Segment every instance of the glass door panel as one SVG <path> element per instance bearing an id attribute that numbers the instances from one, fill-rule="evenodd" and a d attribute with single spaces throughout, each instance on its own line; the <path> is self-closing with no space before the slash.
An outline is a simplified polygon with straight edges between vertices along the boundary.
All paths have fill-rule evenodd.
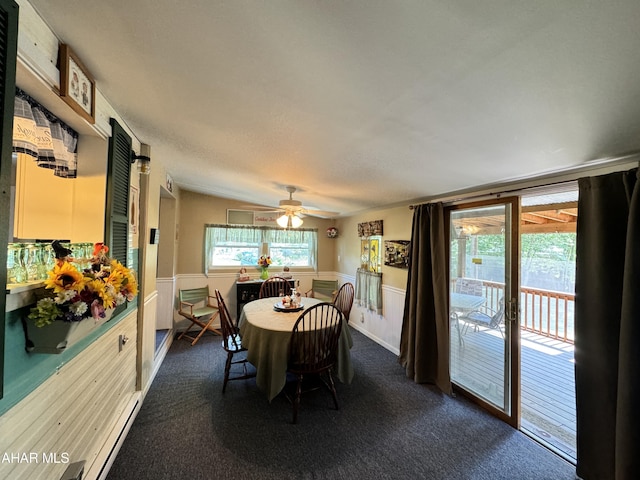
<path id="1" fill-rule="evenodd" d="M 511 312 L 517 311 L 512 286 L 516 284 L 517 269 L 513 270 L 511 265 L 517 265 L 516 249 L 511 239 L 516 237 L 512 219 L 517 213 L 517 198 L 451 207 L 449 211 L 449 251 L 451 342 L 450 366 L 452 382 L 494 410 L 511 419 L 515 418 L 512 386 L 517 385 L 512 377 L 517 369 L 512 368 L 511 328 L 508 318 Z"/>

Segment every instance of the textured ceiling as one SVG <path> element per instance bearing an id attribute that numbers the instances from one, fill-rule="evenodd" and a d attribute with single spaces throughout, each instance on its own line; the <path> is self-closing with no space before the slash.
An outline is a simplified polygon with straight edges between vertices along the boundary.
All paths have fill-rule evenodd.
<path id="1" fill-rule="evenodd" d="M 33 0 L 29 1 L 64 42 L 70 44 L 96 78 L 97 86 L 142 142 L 152 145 L 152 159 L 161 161 L 181 188 L 270 206 L 287 197 L 284 185 L 296 185 L 296 198 L 316 208 L 347 214 L 375 207 L 399 204 L 450 192 L 568 169 L 593 160 L 640 150 L 640 1 L 599 2 L 543 0 L 450 1 L 312 0 L 243 1 L 197 0 L 183 3 L 165 0 Z"/>

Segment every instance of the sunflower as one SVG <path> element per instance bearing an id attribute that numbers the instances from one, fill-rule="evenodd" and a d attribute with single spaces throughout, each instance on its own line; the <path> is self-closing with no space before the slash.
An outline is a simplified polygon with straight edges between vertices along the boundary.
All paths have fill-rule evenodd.
<path id="1" fill-rule="evenodd" d="M 86 283 L 86 286 L 88 290 L 101 299 L 103 304 L 105 308 L 111 308 L 115 305 L 115 300 L 113 292 L 113 289 L 108 288 L 108 286 L 100 280 L 96 279 L 95 280 L 91 280 Z"/>
<path id="2" fill-rule="evenodd" d="M 67 262 L 64 262 L 60 265 L 55 265 L 52 271 L 48 272 L 49 278 L 45 282 L 45 287 L 49 289 L 53 289 L 55 293 L 60 293 L 66 290 L 74 290 L 78 292 L 84 289 L 85 283 L 84 277 L 74 266 Z"/>

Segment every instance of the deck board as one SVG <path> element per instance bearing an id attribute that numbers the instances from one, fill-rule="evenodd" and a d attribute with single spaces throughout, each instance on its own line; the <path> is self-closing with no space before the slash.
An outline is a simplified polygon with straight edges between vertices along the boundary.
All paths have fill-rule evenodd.
<path id="1" fill-rule="evenodd" d="M 566 456 L 575 459 L 576 429 L 574 362 L 573 345 L 533 333 L 521 331 L 521 413 L 522 427 L 546 443 L 559 450 Z M 481 328 L 476 331 L 470 327 L 462 336 L 462 345 L 459 341 L 456 329 L 452 324 L 451 349 L 451 368 L 453 380 L 459 379 L 462 383 L 467 382 L 484 397 L 494 403 L 500 404 L 504 394 L 504 368 L 503 361 L 504 341 L 500 333 L 496 330 Z"/>

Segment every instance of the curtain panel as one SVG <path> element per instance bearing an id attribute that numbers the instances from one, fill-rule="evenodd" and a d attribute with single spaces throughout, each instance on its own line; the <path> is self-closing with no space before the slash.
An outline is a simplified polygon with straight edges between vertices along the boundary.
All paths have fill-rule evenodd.
<path id="1" fill-rule="evenodd" d="M 411 378 L 417 383 L 433 383 L 445 393 L 451 394 L 452 390 L 449 371 L 449 331 L 450 327 L 447 291 L 447 253 L 443 203 L 418 205 L 414 211 L 412 227 L 410 260 L 408 274 L 400 348 L 399 362 L 405 369 L 407 377 Z"/>
<path id="2" fill-rule="evenodd" d="M 357 304 L 366 308 L 381 316 L 382 313 L 382 273 L 371 272 L 365 269 L 358 269 L 356 275 L 355 299 Z"/>
<path id="3" fill-rule="evenodd" d="M 637 169 L 596 177 L 579 179 L 579 193 L 577 233 L 575 349 L 577 431 L 577 474 L 585 480 L 608 479 L 623 480 L 636 478 L 640 469 L 640 409 L 640 377 L 638 370 L 640 359 L 640 183 Z"/>
<path id="4" fill-rule="evenodd" d="M 55 176 L 66 178 L 77 178 L 77 149 L 78 133 L 56 117 L 36 101 L 17 87 L 14 102 L 13 151 L 33 157 L 39 167 L 52 169 Z"/>

